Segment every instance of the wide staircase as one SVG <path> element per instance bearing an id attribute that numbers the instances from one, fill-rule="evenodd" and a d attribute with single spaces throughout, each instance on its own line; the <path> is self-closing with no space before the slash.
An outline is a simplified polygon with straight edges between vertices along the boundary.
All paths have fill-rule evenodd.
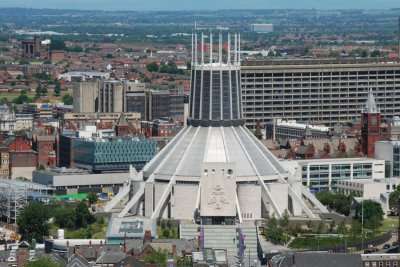
<path id="1" fill-rule="evenodd" d="M 180 226 L 180 239 L 184 239 L 189 240 L 195 239 L 197 240 L 199 236 L 199 225 L 195 224 L 187 223 L 181 223 Z"/>
<path id="2" fill-rule="evenodd" d="M 238 257 L 238 242 L 236 226 L 234 225 L 202 225 L 203 244 L 203 248 L 222 249 L 226 250 L 228 262 L 229 266 L 235 266 L 238 260 L 237 255 Z"/>
<path id="3" fill-rule="evenodd" d="M 255 226 L 251 226 L 243 225 L 238 229 L 243 237 L 244 241 L 244 244 L 245 248 L 242 254 L 243 255 L 242 262 L 242 266 L 251 266 L 255 267 L 260 266 L 259 264 L 258 253 L 258 241 L 257 230 Z"/>

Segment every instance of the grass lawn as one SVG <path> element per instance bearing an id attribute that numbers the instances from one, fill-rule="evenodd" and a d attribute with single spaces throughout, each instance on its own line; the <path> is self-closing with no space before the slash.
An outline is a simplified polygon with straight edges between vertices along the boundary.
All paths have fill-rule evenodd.
<path id="1" fill-rule="evenodd" d="M 339 237 L 324 237 L 318 238 L 314 236 L 305 236 L 303 237 L 299 237 L 293 240 L 290 244 L 290 248 L 297 249 L 311 249 L 316 250 L 320 248 L 337 246 L 340 245 L 344 244 L 344 239 Z"/>
<path id="2" fill-rule="evenodd" d="M 387 232 L 391 230 L 396 230 L 398 226 L 398 218 L 396 217 L 389 217 L 385 219 L 384 220 L 382 226 L 378 228 L 378 232 L 383 233 Z"/>

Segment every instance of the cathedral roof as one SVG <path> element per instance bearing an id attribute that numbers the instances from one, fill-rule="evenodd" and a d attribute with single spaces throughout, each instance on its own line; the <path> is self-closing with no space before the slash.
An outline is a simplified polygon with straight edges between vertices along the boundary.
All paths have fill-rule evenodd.
<path id="1" fill-rule="evenodd" d="M 193 179 L 200 178 L 202 173 L 202 163 L 235 163 L 236 177 L 243 180 L 250 179 L 254 179 L 259 176 L 268 179 L 275 179 L 282 178 L 287 176 L 286 171 L 281 165 L 276 157 L 246 128 L 241 126 L 233 127 L 197 127 L 189 126 L 180 132 L 144 169 L 144 176 L 149 177 L 152 173 L 155 179 L 170 180 L 174 175 L 178 180 Z"/>

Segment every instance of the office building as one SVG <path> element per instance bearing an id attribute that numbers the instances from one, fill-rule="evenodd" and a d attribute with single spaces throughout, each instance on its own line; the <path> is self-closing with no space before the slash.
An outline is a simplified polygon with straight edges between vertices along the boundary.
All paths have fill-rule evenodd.
<path id="1" fill-rule="evenodd" d="M 99 81 L 95 80 L 96 81 L 78 82 L 74 83 L 73 94 L 73 111 L 76 113 L 88 113 L 97 111 L 97 105 L 99 90 Z"/>
<path id="2" fill-rule="evenodd" d="M 367 180 L 380 179 L 385 179 L 385 161 L 368 158 L 336 158 L 334 159 L 313 159 L 307 160 L 285 161 L 285 163 L 290 165 L 295 164 L 294 169 L 298 168 L 301 173 L 301 180 L 302 184 L 314 192 L 333 190 L 338 182 L 344 180 L 352 180 L 363 179 Z"/>
<path id="3" fill-rule="evenodd" d="M 400 177 L 400 141 L 379 141 L 375 143 L 375 158 L 380 159 L 385 161 L 386 169 L 386 177 Z"/>
<path id="4" fill-rule="evenodd" d="M 37 170 L 33 171 L 32 178 L 33 182 L 47 186 L 51 188 L 55 189 L 56 193 L 61 194 L 83 193 L 94 192 L 98 193 L 102 192 L 109 193 L 117 193 L 119 189 L 129 178 L 129 172 L 109 173 L 99 173 L 97 174 L 88 172 L 87 170 L 66 168 L 51 168 L 53 169 L 41 170 Z"/>
<path id="5" fill-rule="evenodd" d="M 156 90 L 144 89 L 146 90 L 142 90 L 132 91 L 126 92 L 126 112 L 136 112 L 142 114 L 142 120 L 151 121 L 161 119 L 168 119 L 170 118 L 174 120 L 183 122 L 185 117 L 184 114 L 186 96 L 184 95 L 183 91 L 173 90 L 164 90 L 160 91 Z"/>
<path id="6" fill-rule="evenodd" d="M 72 145 L 74 166 L 92 171 L 93 172 L 128 171 L 130 164 L 138 170 L 141 170 L 145 164 L 153 158 L 157 151 L 157 146 L 155 141 L 136 138 L 112 138 L 104 139 L 81 138 L 77 139 L 74 139 Z"/>
<path id="7" fill-rule="evenodd" d="M 108 80 L 100 82 L 98 97 L 98 111 L 103 113 L 124 112 L 124 84 L 122 81 Z"/>
<path id="8" fill-rule="evenodd" d="M 254 128 L 257 122 L 265 123 L 276 118 L 282 118 L 302 123 L 319 124 L 324 124 L 328 126 L 360 120 L 360 113 L 371 89 L 375 97 L 377 106 L 383 118 L 389 118 L 400 113 L 400 63 L 396 62 L 373 61 L 369 59 L 345 60 L 302 60 L 281 60 L 247 61 L 241 66 L 243 115 L 248 127 Z"/>

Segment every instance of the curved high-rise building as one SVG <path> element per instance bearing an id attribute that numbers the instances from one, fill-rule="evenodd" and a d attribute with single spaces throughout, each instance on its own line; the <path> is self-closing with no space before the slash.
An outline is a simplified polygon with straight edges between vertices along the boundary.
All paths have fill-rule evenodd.
<path id="1" fill-rule="evenodd" d="M 155 220 L 161 217 L 195 222 L 205 225 L 216 224 L 233 225 L 247 221 L 258 220 L 268 216 L 281 217 L 286 211 L 292 216 L 317 219 L 316 209 L 326 213 L 325 209 L 298 181 L 294 182 L 287 170 L 281 165 L 279 161 L 243 124 L 240 87 L 240 37 L 235 35 L 232 50 L 230 42 L 232 37 L 228 36 L 227 50 L 224 54 L 221 35 L 215 54 L 213 50 L 212 34 L 209 38 L 210 42 L 207 49 L 210 53 L 205 53 L 204 35 L 201 36 L 200 49 L 198 49 L 197 35 L 194 35 L 191 80 L 190 115 L 187 126 L 160 151 L 144 168 L 141 174 L 145 182 L 135 189 L 135 194 L 119 216 L 125 216 L 129 211 Z"/>

